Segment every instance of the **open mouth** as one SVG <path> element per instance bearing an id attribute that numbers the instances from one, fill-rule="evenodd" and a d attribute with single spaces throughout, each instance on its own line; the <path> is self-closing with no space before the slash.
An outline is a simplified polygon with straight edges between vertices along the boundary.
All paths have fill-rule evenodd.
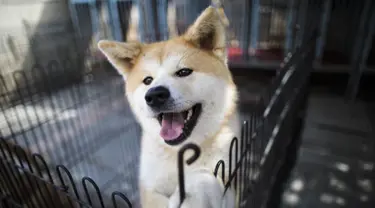
<path id="1" fill-rule="evenodd" d="M 174 112 L 162 113 L 157 116 L 157 118 L 161 126 L 160 136 L 162 137 L 167 144 L 172 145 L 177 145 L 183 142 L 187 138 L 188 138 L 195 127 L 202 110 L 202 104 L 196 104 L 191 108 L 187 110 L 180 112 Z"/>

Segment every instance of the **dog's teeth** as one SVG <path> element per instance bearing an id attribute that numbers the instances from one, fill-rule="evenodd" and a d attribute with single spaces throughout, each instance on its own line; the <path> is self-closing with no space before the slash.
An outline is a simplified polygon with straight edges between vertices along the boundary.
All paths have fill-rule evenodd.
<path id="1" fill-rule="evenodd" d="M 187 120 L 189 120 L 191 118 L 193 111 L 192 113 L 192 109 L 191 108 L 188 112 Z"/>

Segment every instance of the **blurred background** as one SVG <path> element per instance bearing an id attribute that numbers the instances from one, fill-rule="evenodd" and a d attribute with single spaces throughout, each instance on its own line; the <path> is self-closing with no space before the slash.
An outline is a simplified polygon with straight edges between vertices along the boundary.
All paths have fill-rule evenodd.
<path id="1" fill-rule="evenodd" d="M 122 191 L 136 207 L 138 202 L 137 175 L 140 129 L 134 118 L 124 97 L 123 81 L 98 50 L 96 44 L 101 38 L 122 41 L 139 40 L 143 42 L 152 42 L 164 40 L 180 35 L 212 1 L 207 0 L 0 0 L 0 137 L 42 155 L 50 166 L 62 164 L 70 170 L 74 179 L 78 181 L 85 176 L 93 178 L 106 198 L 114 191 Z M 354 1 L 346 0 L 220 0 L 230 24 L 228 28 L 228 44 L 229 66 L 239 87 L 241 97 L 240 106 L 241 114 L 245 115 L 258 96 L 276 74 L 284 58 L 294 52 L 302 43 L 301 34 L 308 32 L 305 14 L 315 1 L 320 4 L 319 29 L 320 35 L 316 44 L 307 113 L 301 135 L 293 144 L 296 149 L 281 169 L 279 182 L 275 187 L 268 207 L 375 207 L 375 131 L 374 73 L 375 69 L 375 3 L 371 0 Z"/>

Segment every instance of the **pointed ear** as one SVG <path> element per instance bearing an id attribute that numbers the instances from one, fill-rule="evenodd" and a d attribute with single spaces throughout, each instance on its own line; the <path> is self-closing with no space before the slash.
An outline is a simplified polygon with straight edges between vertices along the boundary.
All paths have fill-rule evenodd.
<path id="1" fill-rule="evenodd" d="M 222 58 L 225 58 L 226 36 L 226 23 L 224 19 L 222 19 L 223 14 L 215 8 L 211 6 L 205 9 L 192 25 L 191 25 L 187 31 L 184 35 L 185 40 L 202 49 L 207 50 L 213 51 L 216 55 Z"/>
<path id="2" fill-rule="evenodd" d="M 136 59 L 139 55 L 141 52 L 141 44 L 137 42 L 121 42 L 105 40 L 100 40 L 98 43 L 98 47 L 103 54 L 105 55 L 108 60 L 114 67 L 125 79 L 132 68 L 134 64 Z"/>

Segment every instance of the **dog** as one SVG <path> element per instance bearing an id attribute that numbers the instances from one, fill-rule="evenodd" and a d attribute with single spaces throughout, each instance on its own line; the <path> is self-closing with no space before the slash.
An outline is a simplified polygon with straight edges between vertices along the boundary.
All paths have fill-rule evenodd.
<path id="1" fill-rule="evenodd" d="M 213 176 L 213 169 L 218 161 L 223 160 L 228 165 L 230 144 L 233 137 L 240 136 L 240 123 L 237 108 L 238 92 L 227 63 L 226 42 L 226 24 L 222 20 L 223 13 L 216 8 L 209 5 L 199 16 L 184 34 L 165 41 L 146 44 L 138 42 L 120 42 L 108 40 L 102 40 L 98 41 L 98 47 L 110 63 L 124 79 L 126 95 L 134 115 L 141 126 L 142 130 L 139 177 L 139 185 L 141 206 L 145 208 L 178 207 L 186 208 L 221 207 L 230 208 L 236 206 L 236 197 L 235 190 L 229 189 L 224 194 L 224 183 L 228 181 L 229 172 L 227 167 L 226 177 L 222 178 Z M 177 154 L 180 148 L 187 143 L 193 143 L 201 147 L 201 154 L 198 160 L 185 169 L 185 183 L 186 197 L 182 204 L 179 197 L 177 161 Z"/>

